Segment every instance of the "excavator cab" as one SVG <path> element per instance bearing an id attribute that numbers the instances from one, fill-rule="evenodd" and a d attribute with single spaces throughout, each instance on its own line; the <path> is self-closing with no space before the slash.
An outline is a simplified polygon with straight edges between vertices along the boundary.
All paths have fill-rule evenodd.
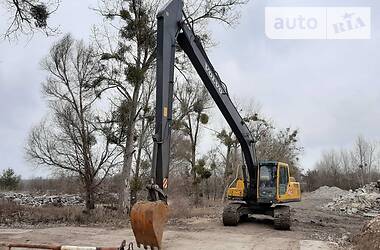
<path id="1" fill-rule="evenodd" d="M 258 186 L 257 190 L 258 194 L 258 203 L 265 204 L 274 204 L 290 202 L 300 201 L 301 198 L 300 185 L 295 179 L 294 177 L 290 177 L 290 173 L 289 166 L 285 163 L 274 161 L 263 161 L 259 163 L 258 174 Z M 230 187 L 227 192 L 227 195 L 230 200 L 244 200 L 245 195 L 244 188 L 244 180 L 240 179 L 235 181 L 235 185 Z"/>
<path id="2" fill-rule="evenodd" d="M 301 201 L 300 183 L 296 182 L 295 177 L 290 177 L 290 173 L 289 166 L 285 163 L 274 161 L 260 161 L 257 170 L 257 200 L 254 202 L 246 197 L 249 195 L 245 192 L 246 186 L 244 180 L 238 178 L 233 185 L 227 190 L 228 199 L 233 201 L 226 206 L 223 212 L 223 223 L 227 226 L 236 226 L 242 218 L 246 218 L 251 214 L 262 214 L 272 216 L 274 221 L 274 228 L 282 230 L 289 230 L 291 222 L 290 215 L 290 209 L 285 203 Z"/>
<path id="3" fill-rule="evenodd" d="M 294 177 L 290 177 L 290 170 L 288 165 L 284 163 L 274 161 L 272 162 L 268 161 L 260 162 L 259 167 L 259 175 L 258 186 L 258 202 L 261 203 L 272 203 L 270 204 L 282 203 L 300 201 L 301 195 L 300 188 L 300 184 L 296 182 Z"/>

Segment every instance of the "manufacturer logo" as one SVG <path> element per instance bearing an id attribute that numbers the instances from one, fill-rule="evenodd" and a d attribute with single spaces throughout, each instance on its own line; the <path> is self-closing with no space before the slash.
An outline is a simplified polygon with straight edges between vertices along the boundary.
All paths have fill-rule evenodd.
<path id="1" fill-rule="evenodd" d="M 224 88 L 220 84 L 218 79 L 210 68 L 208 64 L 206 62 L 204 67 L 208 75 L 211 80 L 213 85 L 215 86 L 219 93 L 224 94 L 225 92 Z"/>

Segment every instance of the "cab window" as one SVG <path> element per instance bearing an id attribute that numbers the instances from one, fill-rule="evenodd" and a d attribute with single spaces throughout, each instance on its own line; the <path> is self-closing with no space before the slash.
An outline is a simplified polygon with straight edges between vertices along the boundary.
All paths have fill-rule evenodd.
<path id="1" fill-rule="evenodd" d="M 270 166 L 262 165 L 260 168 L 260 187 L 274 187 L 275 183 L 275 172 L 276 168 L 272 166 Z"/>
<path id="2" fill-rule="evenodd" d="M 281 166 L 279 170 L 279 193 L 280 195 L 284 195 L 285 194 L 287 190 L 288 180 L 288 172 L 286 167 L 282 166 Z"/>

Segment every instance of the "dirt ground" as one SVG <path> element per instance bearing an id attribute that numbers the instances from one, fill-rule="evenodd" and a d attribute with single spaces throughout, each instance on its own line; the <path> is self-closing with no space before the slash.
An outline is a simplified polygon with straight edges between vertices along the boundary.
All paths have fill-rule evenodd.
<path id="1" fill-rule="evenodd" d="M 236 227 L 223 227 L 220 217 L 221 209 L 215 208 L 215 216 L 197 217 L 171 220 L 164 234 L 163 249 L 266 249 L 270 250 L 277 249 L 347 249 L 351 247 L 349 242 L 350 238 L 358 232 L 367 219 L 360 217 L 348 217 L 337 215 L 323 210 L 318 206 L 329 201 L 308 199 L 308 195 L 303 195 L 303 202 L 292 204 L 293 224 L 291 231 L 278 231 L 273 229 L 272 221 L 264 216 L 252 218 Z M 0 229 L 0 242 L 7 243 L 15 242 L 19 243 L 67 245 L 116 247 L 124 240 L 130 243 L 134 239 L 132 231 L 128 225 L 122 229 L 118 228 L 94 227 L 77 227 L 55 226 L 35 229 L 18 229 L 6 228 Z"/>

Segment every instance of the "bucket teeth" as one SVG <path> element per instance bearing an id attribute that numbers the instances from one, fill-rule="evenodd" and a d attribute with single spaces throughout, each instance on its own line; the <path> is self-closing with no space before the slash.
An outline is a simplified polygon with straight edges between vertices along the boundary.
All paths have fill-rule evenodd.
<path id="1" fill-rule="evenodd" d="M 141 246 L 145 249 L 149 249 L 153 250 L 158 249 L 159 250 L 162 248 L 160 247 L 152 246 L 148 245 L 144 245 L 144 244 L 137 243 L 137 247 L 140 248 L 141 248 Z"/>
<path id="2" fill-rule="evenodd" d="M 167 221 L 168 215 L 168 207 L 166 203 L 162 201 L 147 202 L 139 202 L 135 204 L 132 208 L 131 213 L 131 224 L 136 240 L 137 245 L 140 249 L 141 245 L 146 249 L 150 248 L 151 249 L 161 249 L 162 238 L 163 234 L 164 227 Z"/>

